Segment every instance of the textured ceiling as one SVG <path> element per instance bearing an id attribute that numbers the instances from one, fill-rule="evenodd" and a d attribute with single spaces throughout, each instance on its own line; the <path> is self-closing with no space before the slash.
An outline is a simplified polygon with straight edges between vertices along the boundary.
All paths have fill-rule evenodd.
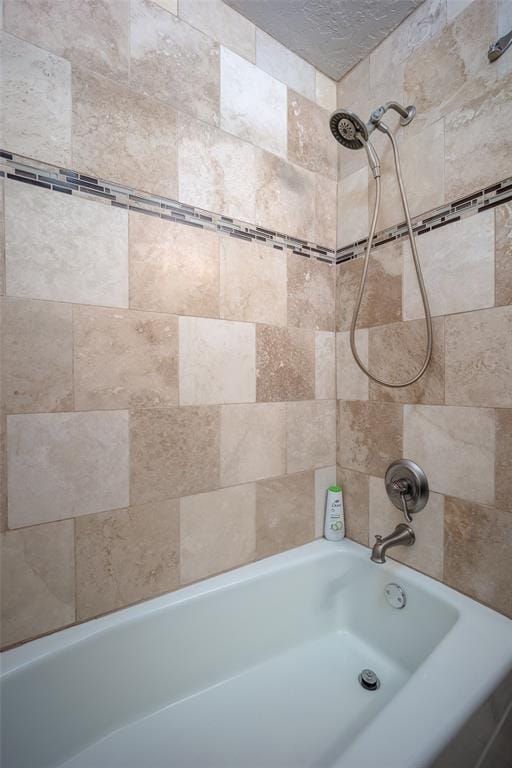
<path id="1" fill-rule="evenodd" d="M 341 77 L 372 50 L 423 0 L 224 0 L 230 5 L 269 34 L 336 81 Z"/>

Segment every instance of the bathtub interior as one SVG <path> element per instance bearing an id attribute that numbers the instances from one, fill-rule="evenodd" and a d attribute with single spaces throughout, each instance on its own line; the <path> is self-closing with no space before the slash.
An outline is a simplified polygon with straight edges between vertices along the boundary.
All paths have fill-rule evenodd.
<path id="1" fill-rule="evenodd" d="M 100 760 L 109 767 L 139 765 L 146 740 L 168 757 L 169 744 L 180 756 L 179 766 L 236 764 L 238 752 L 250 746 L 243 765 L 263 764 L 268 749 L 285 764 L 327 765 L 407 681 L 458 620 L 456 608 L 400 576 L 408 598 L 405 610 L 393 609 L 384 598 L 384 586 L 393 579 L 393 569 L 374 565 L 358 554 L 334 552 L 308 561 L 246 578 L 233 585 L 205 589 L 204 593 L 147 612 L 146 616 L 123 621 L 4 675 L 2 701 L 3 756 L 7 766 L 53 768 L 64 764 L 78 768 L 94 766 Z M 363 667 L 375 668 L 383 684 L 377 693 L 362 690 L 356 677 Z"/>

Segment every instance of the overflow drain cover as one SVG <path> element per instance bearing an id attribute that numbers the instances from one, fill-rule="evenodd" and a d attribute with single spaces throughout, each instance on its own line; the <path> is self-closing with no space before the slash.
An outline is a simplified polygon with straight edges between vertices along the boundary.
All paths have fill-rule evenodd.
<path id="1" fill-rule="evenodd" d="M 358 678 L 359 682 L 364 689 L 373 691 L 378 689 L 380 686 L 380 681 L 377 676 L 371 669 L 365 669 L 359 674 Z"/>

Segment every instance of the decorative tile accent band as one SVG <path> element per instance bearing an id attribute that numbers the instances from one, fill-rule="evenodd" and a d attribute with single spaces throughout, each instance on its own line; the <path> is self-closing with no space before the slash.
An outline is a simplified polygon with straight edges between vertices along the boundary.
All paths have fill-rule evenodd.
<path id="1" fill-rule="evenodd" d="M 502 181 L 487 187 L 465 197 L 439 207 L 412 219 L 414 233 L 418 236 L 480 212 L 512 200 L 512 176 Z M 364 255 L 368 238 L 364 238 L 354 243 L 344 246 L 336 251 L 336 265 L 354 259 Z M 406 223 L 403 222 L 381 231 L 375 236 L 373 244 L 375 248 L 408 235 Z"/>
<path id="2" fill-rule="evenodd" d="M 77 172 L 25 158 L 0 150 L 0 177 L 4 177 L 66 194 L 84 197 L 94 196 L 99 202 L 190 226 L 214 231 L 227 236 L 260 243 L 279 250 L 288 250 L 298 255 L 332 264 L 335 264 L 335 250 L 282 233 L 270 230 L 216 213 L 204 210 L 167 198 L 138 191 L 129 187 L 95 178 Z"/>

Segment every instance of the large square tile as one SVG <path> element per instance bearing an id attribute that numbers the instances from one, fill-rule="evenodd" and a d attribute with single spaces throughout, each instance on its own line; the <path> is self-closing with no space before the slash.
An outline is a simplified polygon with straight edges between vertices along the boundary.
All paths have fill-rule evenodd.
<path id="1" fill-rule="evenodd" d="M 496 489 L 495 506 L 512 512 L 512 409 L 497 409 L 495 413 L 496 415 L 496 463 L 495 469 L 496 475 Z"/>
<path id="2" fill-rule="evenodd" d="M 192 26 L 148 0 L 131 0 L 130 52 L 130 77 L 132 84 L 142 92 L 170 104 L 188 114 L 212 124 L 218 124 L 219 119 L 220 73 L 218 44 Z"/>
<path id="3" fill-rule="evenodd" d="M 74 68 L 72 81 L 73 93 L 73 167 L 87 174 L 100 177 L 145 191 L 176 199 L 178 194 L 177 157 L 177 114 L 170 105 L 138 93 L 121 83 L 95 76 L 83 69 Z"/>
<path id="4" fill-rule="evenodd" d="M 314 400 L 308 401 L 290 402 L 286 404 L 287 450 L 287 472 L 291 473 L 305 470 L 334 465 L 336 458 L 336 400 Z"/>
<path id="5" fill-rule="evenodd" d="M 256 393 L 258 401 L 312 400 L 315 396 L 315 332 L 303 329 L 283 328 L 259 324 L 256 328 Z"/>
<path id="6" fill-rule="evenodd" d="M 267 72 L 287 85 L 310 99 L 314 99 L 315 93 L 315 68 L 299 56 L 280 43 L 273 37 L 260 29 L 256 27 L 256 63 L 258 67 Z"/>
<path id="7" fill-rule="evenodd" d="M 287 148 L 287 90 L 284 84 L 227 48 L 221 46 L 221 128 L 226 131 L 278 155 L 285 156 Z"/>
<path id="8" fill-rule="evenodd" d="M 494 211 L 488 210 L 422 235 L 417 242 L 420 261 L 432 315 L 445 315 L 494 306 Z M 414 267 L 410 254 L 406 249 L 404 253 L 404 274 L 403 279 L 404 301 L 404 320 L 423 318 L 424 312 Z"/>
<path id="9" fill-rule="evenodd" d="M 358 366 L 353 355 L 350 344 L 350 332 L 336 333 L 337 399 L 347 400 L 368 400 L 369 384 L 369 379 Z M 355 343 L 357 352 L 364 365 L 368 367 L 368 329 L 358 329 L 355 334 Z"/>
<path id="10" fill-rule="evenodd" d="M 259 150 L 251 144 L 221 130 L 198 120 L 192 120 L 187 116 L 180 113 L 178 119 L 178 150 L 179 200 L 192 206 L 242 220 L 251 223 L 256 223 L 256 201 L 257 169 Z"/>
<path id="11" fill-rule="evenodd" d="M 83 413 L 55 413 L 14 415 L 7 418 L 8 475 L 8 513 L 9 527 L 13 528 L 42 523 L 127 506 L 129 490 L 129 458 L 128 413 L 124 411 L 94 411 Z"/>
<path id="12" fill-rule="evenodd" d="M 445 406 L 404 405 L 404 455 L 416 461 L 425 471 L 432 491 L 489 504 L 494 503 L 495 417 L 493 409 Z"/>
<path id="13" fill-rule="evenodd" d="M 244 242 L 238 239 L 220 238 L 220 313 L 222 318 L 243 321 L 267 323 L 273 325 L 287 325 L 287 263 L 285 254 L 261 244 Z"/>
<path id="14" fill-rule="evenodd" d="M 132 412 L 130 420 L 131 503 L 137 505 L 149 502 L 169 499 L 213 489 L 219 487 L 219 450 L 220 416 L 218 407 L 173 407 L 164 409 L 143 409 Z"/>
<path id="15" fill-rule="evenodd" d="M 126 310 L 118 310 L 96 307 L 77 306 L 73 308 L 75 408 L 83 410 L 170 406 L 178 404 L 178 320 L 176 316 Z"/>
<path id="16" fill-rule="evenodd" d="M 496 236 L 495 249 L 495 302 L 497 306 L 500 306 L 512 304 L 512 202 L 498 206 L 495 210 L 495 230 Z"/>
<path id="17" fill-rule="evenodd" d="M 315 334 L 315 399 L 335 399 L 336 395 L 336 365 L 335 334 L 327 331 L 317 331 Z"/>
<path id="18" fill-rule="evenodd" d="M 76 522 L 76 554 L 77 620 L 83 620 L 108 612 L 177 588 L 179 584 L 179 503 L 177 499 L 80 517 Z"/>
<path id="19" fill-rule="evenodd" d="M 200 30 L 231 50 L 251 61 L 255 62 L 255 25 L 235 10 L 231 8 L 222 0 L 180 0 L 179 7 L 179 16 L 190 25 Z"/>
<path id="20" fill-rule="evenodd" d="M 33 187 L 14 181 L 7 181 L 5 191 L 6 287 L 8 295 L 49 300 L 122 307 L 128 306 L 128 219 L 126 211 L 96 202 Z"/>
<path id="21" fill-rule="evenodd" d="M 130 213 L 129 222 L 130 290 L 130 306 L 141 310 L 186 315 L 202 315 L 218 317 L 219 311 L 219 237 L 212 232 L 185 226 L 181 224 L 155 218 L 142 214 Z"/>
<path id="22" fill-rule="evenodd" d="M 220 451 L 221 485 L 227 486 L 284 474 L 286 470 L 286 405 L 282 403 L 253 403 L 255 404 L 225 405 L 221 407 L 220 430 Z"/>
<path id="23" fill-rule="evenodd" d="M 180 557 L 181 583 L 188 583 L 244 564 L 253 560 L 255 552 L 255 539 L 256 490 L 253 484 L 239 486 L 182 498 L 180 502 Z"/>
<path id="24" fill-rule="evenodd" d="M 254 324 L 202 318 L 179 317 L 179 363 L 180 405 L 254 402 L 256 398 L 255 328 Z"/>
<path id="25" fill-rule="evenodd" d="M 338 400 L 337 438 L 337 463 L 341 468 L 364 472 L 383 477 L 389 464 L 402 456 L 402 408 L 399 404 L 362 401 L 348 401 Z"/>
<path id="26" fill-rule="evenodd" d="M 446 403 L 450 404 L 495 407 L 512 407 L 512 305 L 446 317 Z"/>

